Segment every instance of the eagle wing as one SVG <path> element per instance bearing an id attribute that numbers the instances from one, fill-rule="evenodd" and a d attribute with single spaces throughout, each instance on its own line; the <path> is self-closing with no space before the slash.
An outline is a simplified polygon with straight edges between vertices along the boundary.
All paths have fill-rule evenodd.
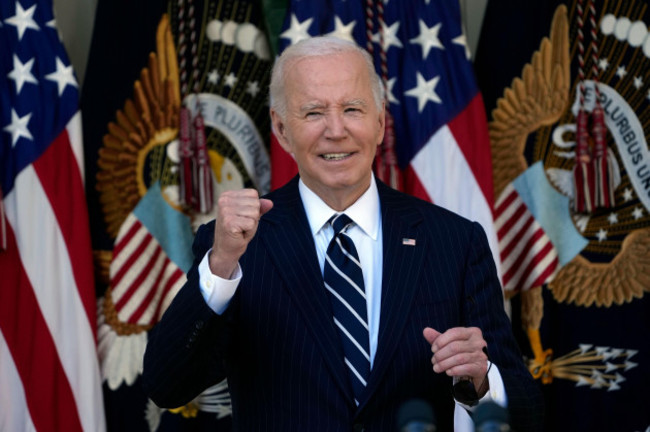
<path id="1" fill-rule="evenodd" d="M 602 264 L 598 263 L 591 263 L 579 255 L 564 267 L 549 285 L 555 299 L 559 302 L 573 303 L 579 306 L 590 307 L 588 306 L 609 307 L 614 303 L 618 305 L 629 302 L 635 298 L 642 298 L 645 292 L 650 292 L 650 229 L 635 230 L 627 236 L 623 242 L 621 250 L 611 263 Z"/>
<path id="2" fill-rule="evenodd" d="M 566 5 L 561 5 L 556 9 L 552 22 L 550 36 L 542 40 L 539 50 L 534 53 L 531 62 L 524 66 L 522 76 L 514 79 L 510 87 L 505 90 L 492 113 L 492 120 L 489 125 L 493 166 L 495 195 L 497 199 L 508 184 L 529 166 L 523 156 L 527 136 L 541 126 L 554 124 L 565 111 L 569 99 L 570 79 L 569 29 Z"/>
<path id="3" fill-rule="evenodd" d="M 103 145 L 99 152 L 97 180 L 97 186 L 108 232 L 111 238 L 115 238 L 123 222 L 147 190 L 142 174 L 144 159 L 147 150 L 153 146 L 168 142 L 176 136 L 178 131 L 180 104 L 180 91 L 177 58 L 168 16 L 164 14 L 157 28 L 156 41 L 156 52 L 150 54 L 147 67 L 142 69 L 139 80 L 134 83 L 133 99 L 127 99 L 123 109 L 116 112 L 115 121 L 108 124 L 108 132 L 103 138 Z"/>

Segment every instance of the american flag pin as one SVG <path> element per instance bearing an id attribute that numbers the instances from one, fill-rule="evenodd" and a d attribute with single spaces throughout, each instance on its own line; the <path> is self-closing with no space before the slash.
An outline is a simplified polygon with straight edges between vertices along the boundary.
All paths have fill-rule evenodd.
<path id="1" fill-rule="evenodd" d="M 414 246 L 416 245 L 416 241 L 415 239 L 407 238 L 403 238 L 402 240 L 402 244 L 408 246 Z"/>

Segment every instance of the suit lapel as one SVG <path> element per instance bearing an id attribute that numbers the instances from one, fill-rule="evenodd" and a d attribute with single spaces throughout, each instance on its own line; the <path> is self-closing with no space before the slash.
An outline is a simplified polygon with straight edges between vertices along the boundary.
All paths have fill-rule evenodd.
<path id="1" fill-rule="evenodd" d="M 428 246 L 424 237 L 419 234 L 418 226 L 423 220 L 422 215 L 411 207 L 404 205 L 404 198 L 379 182 L 382 217 L 383 247 L 383 271 L 381 313 L 377 352 L 366 390 L 361 399 L 358 411 L 362 409 L 364 405 L 380 384 L 401 339 L 417 287 L 417 282 L 424 257 Z"/>
<path id="2" fill-rule="evenodd" d="M 275 202 L 274 210 L 266 214 L 260 227 L 263 231 L 262 238 L 271 257 L 275 264 L 288 292 L 312 335 L 313 339 L 319 347 L 333 377 L 351 403 L 353 403 L 352 394 L 348 379 L 339 336 L 333 322 L 330 301 L 327 296 L 317 258 L 314 242 L 297 186 L 297 179 L 294 179 L 281 193 L 273 197 Z"/>

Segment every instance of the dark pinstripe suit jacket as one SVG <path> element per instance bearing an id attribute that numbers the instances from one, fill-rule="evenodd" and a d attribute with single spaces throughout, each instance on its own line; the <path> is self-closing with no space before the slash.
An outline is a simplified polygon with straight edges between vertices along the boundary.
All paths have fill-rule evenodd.
<path id="1" fill-rule="evenodd" d="M 244 276 L 227 311 L 219 317 L 206 305 L 199 291 L 197 264 L 212 244 L 214 222 L 199 229 L 193 247 L 196 259 L 187 281 L 151 334 L 144 360 L 143 381 L 150 397 L 161 407 L 175 407 L 185 404 L 209 386 L 227 376 L 232 397 L 234 429 L 244 431 L 347 430 L 394 431 L 396 412 L 402 402 L 413 397 L 425 398 L 433 406 L 441 431 L 452 430 L 454 405 L 450 378 L 432 372 L 430 347 L 422 336 L 423 327 L 430 326 L 442 332 L 456 326 L 480 326 L 488 343 L 490 359 L 498 366 L 506 387 L 513 425 L 518 432 L 541 429 L 542 397 L 522 361 L 503 308 L 501 291 L 483 228 L 444 209 L 402 194 L 378 182 L 383 225 L 384 252 L 381 312 L 378 348 L 366 391 L 357 408 L 354 404 L 338 335 L 332 317 L 306 215 L 298 191 L 297 178 L 268 196 L 275 204 L 273 209 L 262 217 L 257 232 L 240 261 Z M 416 239 L 416 246 L 402 245 L 403 238 Z"/>

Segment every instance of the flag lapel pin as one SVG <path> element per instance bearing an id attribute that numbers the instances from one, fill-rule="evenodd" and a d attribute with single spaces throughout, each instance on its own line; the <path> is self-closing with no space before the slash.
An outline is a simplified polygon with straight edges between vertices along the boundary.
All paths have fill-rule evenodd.
<path id="1" fill-rule="evenodd" d="M 416 244 L 416 240 L 411 238 L 403 238 L 402 240 L 402 244 L 408 246 L 415 246 Z"/>

